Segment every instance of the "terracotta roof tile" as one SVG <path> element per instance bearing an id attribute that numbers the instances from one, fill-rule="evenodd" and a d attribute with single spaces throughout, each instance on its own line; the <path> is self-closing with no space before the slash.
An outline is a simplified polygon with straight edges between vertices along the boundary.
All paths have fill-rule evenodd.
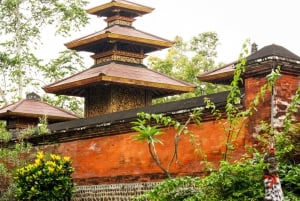
<path id="1" fill-rule="evenodd" d="M 141 87 L 148 88 L 159 89 L 167 92 L 168 91 L 186 92 L 191 91 L 195 88 L 195 85 L 171 77 L 151 70 L 142 65 L 138 66 L 131 66 L 124 63 L 116 62 L 112 62 L 101 66 L 91 68 L 59 81 L 43 87 L 46 92 L 55 93 L 69 89 L 74 89 L 80 86 L 94 83 L 107 82 L 127 84 Z"/>
<path id="2" fill-rule="evenodd" d="M 131 44 L 132 43 L 137 43 L 143 45 L 149 45 L 158 49 L 161 49 L 171 47 L 173 44 L 173 42 L 169 40 L 138 30 L 132 27 L 122 26 L 116 25 L 105 29 L 86 36 L 81 38 L 77 39 L 65 44 L 67 48 L 76 50 L 81 51 L 93 51 L 89 49 L 91 48 L 89 47 L 93 45 L 93 43 L 97 43 L 97 44 L 101 43 L 101 41 L 105 42 L 108 39 L 116 39 L 124 41 L 126 41 Z"/>
<path id="3" fill-rule="evenodd" d="M 22 116 L 38 118 L 36 117 L 42 117 L 46 115 L 48 119 L 55 120 L 68 120 L 77 119 L 80 117 L 76 115 L 66 111 L 60 108 L 50 105 L 47 103 L 39 101 L 33 100 L 24 99 L 0 109 L 0 119 L 6 119 L 6 117 L 11 116 Z"/>
<path id="4" fill-rule="evenodd" d="M 123 9 L 123 11 L 125 11 L 130 12 L 132 17 L 136 17 L 142 15 L 152 12 L 155 9 L 150 7 L 135 3 L 130 1 L 124 0 L 112 0 L 112 1 L 105 4 L 88 9 L 87 11 L 89 14 L 93 14 L 99 16 L 109 16 L 113 14 L 115 14 L 111 11 L 115 9 L 113 8 Z"/>
<path id="5" fill-rule="evenodd" d="M 218 68 L 204 73 L 197 76 L 197 78 L 201 81 L 206 82 L 210 82 L 218 84 L 227 84 L 223 82 L 225 81 L 226 82 L 229 76 L 231 78 L 233 75 L 234 71 L 234 67 L 236 63 L 237 62 L 233 62 L 233 63 L 228 64 Z"/>

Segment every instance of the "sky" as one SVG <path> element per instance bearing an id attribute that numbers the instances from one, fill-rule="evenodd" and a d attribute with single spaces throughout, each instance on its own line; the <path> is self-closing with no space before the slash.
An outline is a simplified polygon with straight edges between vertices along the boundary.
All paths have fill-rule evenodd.
<path id="1" fill-rule="evenodd" d="M 300 56 L 300 30 L 299 26 L 300 12 L 297 0 L 132 0 L 130 1 L 154 8 L 153 12 L 137 18 L 133 25 L 137 29 L 162 37 L 169 40 L 173 40 L 177 36 L 181 36 L 187 42 L 194 36 L 204 32 L 217 32 L 219 39 L 219 44 L 217 48 L 218 54 L 217 61 L 225 63 L 229 63 L 236 60 L 242 49 L 242 44 L 248 39 L 258 45 L 258 49 L 268 45 L 274 44 L 282 46 L 288 49 L 294 53 Z M 63 44 L 86 35 L 87 35 L 105 28 L 106 24 L 102 18 L 91 16 L 90 24 L 85 27 L 79 32 L 74 32 L 67 38 L 63 38 L 56 36 L 48 36 L 44 43 L 48 50 L 50 49 L 53 54 L 65 48 Z M 86 9 L 109 2 L 111 0 L 89 0 L 90 2 Z M 87 65 L 92 65 L 92 60 L 88 53 L 81 53 L 86 59 Z M 165 51 L 159 51 L 151 54 L 164 58 Z"/>

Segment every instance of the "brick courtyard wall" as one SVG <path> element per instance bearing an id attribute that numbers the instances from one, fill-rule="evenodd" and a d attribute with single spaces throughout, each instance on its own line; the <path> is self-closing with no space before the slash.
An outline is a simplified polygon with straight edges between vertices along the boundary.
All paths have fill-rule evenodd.
<path id="1" fill-rule="evenodd" d="M 136 133 L 125 133 L 117 135 L 85 139 L 52 145 L 45 145 L 43 149 L 63 155 L 70 156 L 72 160 L 75 171 L 73 177 L 76 184 L 81 185 L 91 185 L 104 184 L 123 183 L 157 181 L 166 178 L 160 169 L 154 163 L 149 154 L 147 144 L 134 141 L 131 136 Z M 200 126 L 193 124 L 189 125 L 189 130 L 193 132 L 197 140 L 200 144 L 200 149 L 206 156 L 207 160 L 216 164 L 222 158 L 222 154 L 225 149 L 224 145 L 226 137 L 226 133 L 223 128 L 224 122 L 218 121 L 203 122 Z M 191 142 L 188 136 L 182 136 L 178 149 L 178 157 L 179 163 L 175 163 L 171 168 L 171 174 L 176 175 L 203 175 L 203 170 L 204 166 L 200 162 L 204 160 L 204 156 L 196 152 L 196 148 Z M 169 160 L 173 149 L 173 142 L 174 130 L 167 128 L 166 134 L 162 136 L 163 145 L 158 145 L 157 150 L 161 158 L 162 163 L 165 167 Z M 233 159 L 238 159 L 244 153 L 245 137 L 245 133 L 241 132 L 236 142 L 237 149 Z"/>
<path id="2" fill-rule="evenodd" d="M 276 80 L 274 91 L 274 106 L 273 110 L 274 114 L 274 128 L 280 129 L 282 127 L 288 105 L 290 104 L 291 100 L 299 86 L 299 77 L 294 75 L 285 74 L 283 73 L 278 80 Z M 271 102 L 272 100 L 271 95 L 271 91 L 267 90 L 263 100 L 259 104 L 253 112 L 253 115 L 249 117 L 249 121 L 247 124 L 247 129 L 249 134 L 247 137 L 247 141 L 255 142 L 261 130 L 261 121 L 265 121 L 270 123 L 271 115 Z M 247 109 L 253 100 L 262 87 L 267 81 L 265 77 L 251 77 L 246 79 L 245 80 L 245 93 L 244 104 Z M 300 116 L 296 114 L 296 116 L 300 121 Z"/>

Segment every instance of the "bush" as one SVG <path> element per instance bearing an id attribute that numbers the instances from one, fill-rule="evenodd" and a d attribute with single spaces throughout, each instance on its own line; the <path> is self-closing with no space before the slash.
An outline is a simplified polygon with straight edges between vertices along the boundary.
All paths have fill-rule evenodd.
<path id="1" fill-rule="evenodd" d="M 262 178 L 264 165 L 261 158 L 255 160 L 251 159 L 246 159 L 242 161 L 231 164 L 226 161 L 222 161 L 220 168 L 204 178 L 194 177 L 184 177 L 169 179 L 163 181 L 148 192 L 141 196 L 136 198 L 136 200 L 166 201 L 172 200 L 181 201 L 221 201 L 219 200 L 227 201 L 242 200 L 246 201 L 263 200 L 264 195 L 263 176 Z"/>
<path id="2" fill-rule="evenodd" d="M 74 170 L 71 164 L 71 161 L 69 157 L 61 157 L 57 155 L 51 154 L 45 156 L 43 152 L 38 152 L 34 163 L 21 168 L 17 169 L 16 174 L 15 181 L 17 189 L 16 196 L 17 200 L 34 200 L 53 201 L 70 200 L 71 196 L 74 191 L 74 187 L 71 175 Z"/>
<path id="3" fill-rule="evenodd" d="M 198 188 L 201 181 L 201 179 L 197 177 L 193 177 L 185 176 L 186 177 L 172 178 L 166 179 L 149 191 L 142 195 L 137 197 L 134 197 L 134 200 L 139 201 L 149 200 L 158 201 L 179 201 L 187 199 L 192 197 L 196 194 L 200 193 L 201 189 Z"/>

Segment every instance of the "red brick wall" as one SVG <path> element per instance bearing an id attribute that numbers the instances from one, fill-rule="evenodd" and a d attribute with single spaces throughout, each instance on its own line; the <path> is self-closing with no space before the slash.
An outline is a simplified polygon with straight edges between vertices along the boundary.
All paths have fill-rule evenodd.
<path id="1" fill-rule="evenodd" d="M 258 105 L 249 118 L 247 125 L 247 129 L 249 134 L 247 137 L 248 137 L 247 141 L 256 141 L 258 135 L 261 129 L 261 121 L 263 121 L 270 122 L 271 106 L 271 91 L 267 90 L 264 97 L 263 98 L 263 102 L 261 99 Z M 244 104 L 247 109 L 251 104 L 259 92 L 261 88 L 267 81 L 265 77 L 251 77 L 246 79 L 245 80 L 245 93 Z"/>
<path id="2" fill-rule="evenodd" d="M 276 106 L 275 111 L 275 119 L 274 123 L 276 127 L 280 127 L 284 118 L 288 105 L 296 92 L 297 88 L 299 87 L 300 79 L 298 76 L 288 75 L 282 75 L 278 81 L 276 83 L 275 92 L 276 98 L 275 102 Z M 300 116 L 298 115 L 297 114 L 298 120 L 300 120 Z"/>
<path id="3" fill-rule="evenodd" d="M 69 142 L 53 145 L 49 145 L 44 148 L 47 150 L 71 157 L 75 168 L 75 172 L 73 176 L 77 185 L 132 182 L 157 181 L 166 177 L 155 164 L 151 158 L 145 143 L 136 142 L 132 138 L 133 133 L 125 133 L 119 135 L 107 136 Z M 201 123 L 200 127 L 193 124 L 188 127 L 199 140 L 201 147 L 201 151 L 206 154 L 208 161 L 217 165 L 225 149 L 226 133 L 223 127 L 228 127 L 225 121 L 209 121 Z M 256 110 L 245 125 L 238 137 L 235 147 L 237 148 L 231 159 L 239 159 L 242 154 L 245 153 L 244 145 L 252 145 L 255 141 L 256 137 L 259 133 L 259 125 L 262 120 L 269 121 L 271 112 L 271 94 L 269 90 L 265 96 L 263 101 L 258 105 Z M 175 175 L 201 175 L 203 172 L 203 157 L 196 154 L 195 148 L 189 140 L 188 136 L 183 136 L 179 146 L 178 154 L 179 164 L 174 164 L 171 168 L 171 173 Z M 276 115 L 280 115 L 280 109 L 284 110 L 291 97 L 295 92 L 298 85 L 299 79 L 296 77 L 288 75 L 282 75 L 276 83 L 275 91 L 276 101 Z M 244 103 L 247 108 L 266 81 L 264 77 L 259 78 L 247 78 L 245 81 L 245 94 Z M 174 131 L 168 128 L 166 135 L 162 136 L 163 145 L 158 145 L 157 150 L 165 167 L 169 160 L 171 151 L 173 150 L 173 141 Z"/>
<path id="4" fill-rule="evenodd" d="M 133 132 L 119 135 L 109 136 L 70 142 L 54 145 L 48 145 L 45 149 L 64 155 L 71 156 L 75 169 L 74 178 L 76 183 L 82 185 L 91 184 L 125 182 L 152 181 L 159 180 L 166 177 L 158 167 L 157 167 L 150 157 L 146 144 L 134 141 L 132 138 Z M 224 145 L 226 137 L 226 133 L 223 128 L 223 122 L 220 121 L 216 122 L 204 122 L 199 126 L 190 124 L 189 128 L 199 140 L 201 145 L 201 149 L 207 156 L 207 160 L 216 164 L 222 157 L 222 153 L 225 149 Z M 195 147 L 191 143 L 188 136 L 183 136 L 179 144 L 178 157 L 180 163 L 172 165 L 171 174 L 188 175 L 198 175 L 202 174 L 203 166 L 200 162 L 204 159 L 195 153 Z M 164 145 L 157 145 L 157 150 L 165 167 L 169 160 L 173 146 L 173 142 L 174 130 L 168 129 L 162 138 Z M 241 133 L 237 141 L 238 148 L 233 159 L 237 159 L 244 151 L 243 147 L 244 143 L 244 133 Z"/>
<path id="5" fill-rule="evenodd" d="M 289 104 L 299 85 L 299 77 L 292 75 L 282 74 L 278 80 L 276 80 L 274 94 L 274 127 L 278 128 L 282 127 L 283 120 L 285 117 L 287 107 Z M 249 122 L 247 126 L 248 133 L 249 133 L 248 137 L 248 141 L 252 141 L 255 140 L 261 129 L 260 122 L 263 121 L 270 122 L 271 116 L 271 91 L 267 90 L 263 100 L 261 100 L 259 104 L 253 112 L 253 115 L 249 117 Z M 245 101 L 244 103 L 246 107 L 248 107 L 262 87 L 266 82 L 266 77 L 250 77 L 245 80 Z"/>

